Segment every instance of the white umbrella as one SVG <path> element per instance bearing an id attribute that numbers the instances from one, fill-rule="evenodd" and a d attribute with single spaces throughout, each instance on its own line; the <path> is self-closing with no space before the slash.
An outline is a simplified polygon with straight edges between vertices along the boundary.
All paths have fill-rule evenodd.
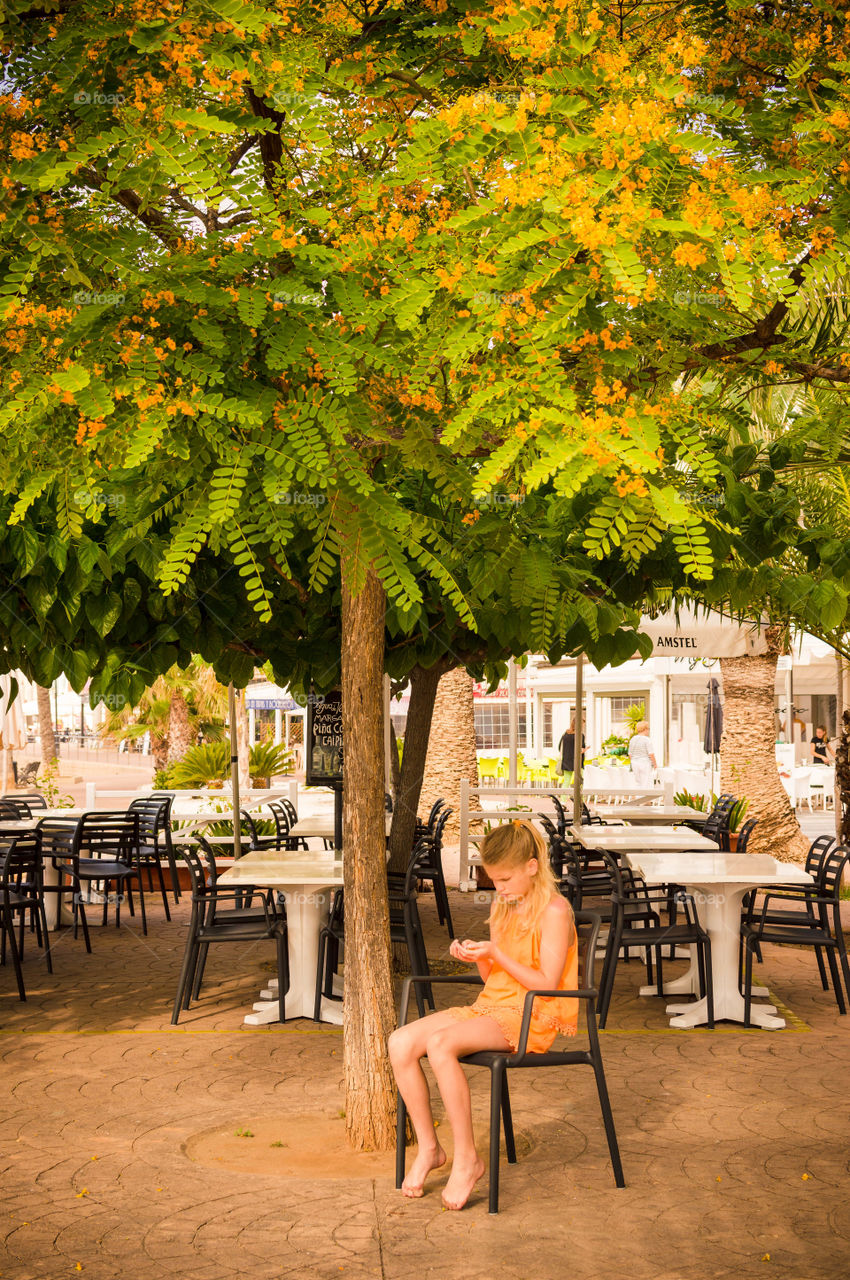
<path id="1" fill-rule="evenodd" d="M 12 751 L 23 749 L 27 743 L 27 733 L 21 703 L 17 697 L 12 701 L 13 694 L 12 677 L 7 674 L 0 676 L 0 754 L 2 758 L 0 769 L 0 794 L 6 794 Z"/>

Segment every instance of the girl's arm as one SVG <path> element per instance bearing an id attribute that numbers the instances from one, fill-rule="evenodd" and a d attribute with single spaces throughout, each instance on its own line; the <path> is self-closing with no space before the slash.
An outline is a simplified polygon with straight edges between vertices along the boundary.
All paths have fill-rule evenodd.
<path id="1" fill-rule="evenodd" d="M 482 976 L 486 976 L 482 971 L 484 963 L 489 962 L 488 975 L 493 963 L 497 963 L 525 989 L 555 989 L 562 974 L 574 931 L 572 911 L 565 899 L 558 897 L 552 900 L 543 913 L 539 968 L 521 964 L 494 941 L 466 944 L 466 954 L 477 962 Z"/>

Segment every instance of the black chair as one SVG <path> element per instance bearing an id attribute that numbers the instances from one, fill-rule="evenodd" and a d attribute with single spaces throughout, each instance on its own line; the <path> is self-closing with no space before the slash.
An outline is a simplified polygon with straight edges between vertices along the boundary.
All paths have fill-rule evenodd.
<path id="1" fill-rule="evenodd" d="M 404 877 L 397 873 L 388 873 L 390 940 L 407 947 L 409 972 L 426 975 L 430 972 L 417 903 L 416 883 L 419 877 L 418 860 L 415 849 Z M 320 932 L 314 1007 L 314 1019 L 320 1020 L 321 998 L 338 999 L 333 990 L 333 979 L 338 970 L 340 949 L 345 940 L 344 905 L 344 892 L 340 889 L 335 894 L 327 923 Z M 433 1007 L 433 997 L 429 987 L 421 991 L 417 988 L 416 996 L 420 1015 L 424 1015 L 426 1001 Z"/>
<path id="2" fill-rule="evenodd" d="M 25 801 L 17 797 L 4 796 L 0 800 L 0 818 L 7 818 L 13 820 L 26 820 L 32 818 L 32 812 L 29 804 Z"/>
<path id="3" fill-rule="evenodd" d="M 174 797 L 143 797 L 132 802 L 128 808 L 128 813 L 134 813 L 138 816 L 139 830 L 139 862 L 141 867 L 147 870 L 149 887 L 153 891 L 153 875 L 156 871 L 167 920 L 171 919 L 161 860 L 163 852 L 168 862 L 175 904 L 179 901 L 180 893 L 176 861 L 171 835 L 171 810 Z"/>
<path id="4" fill-rule="evenodd" d="M 29 786 L 35 783 L 41 768 L 40 762 L 35 761 L 28 763 L 19 770 L 17 776 L 18 787 Z"/>
<path id="5" fill-rule="evenodd" d="M 507 1075 L 509 1069 L 583 1065 L 592 1066 L 616 1185 L 624 1188 L 625 1183 L 604 1071 L 596 1019 L 597 990 L 593 983 L 593 967 L 600 922 L 595 913 L 576 912 L 576 925 L 582 947 L 582 986 L 575 990 L 562 991 L 550 990 L 530 991 L 526 994 L 519 1041 L 516 1052 L 484 1051 L 468 1055 L 461 1060 L 464 1065 L 483 1066 L 490 1070 L 489 1213 L 496 1214 L 499 1208 L 499 1156 L 501 1129 L 503 1123 L 508 1163 L 517 1162 Z M 534 1001 L 539 996 L 582 1000 L 585 1006 L 588 1048 L 532 1054 L 526 1048 Z M 429 984 L 458 984 L 481 985 L 481 979 L 472 975 L 438 978 L 415 975 L 406 979 L 403 986 L 399 1019 L 400 1027 L 406 1024 L 411 987 Z M 396 1160 L 396 1186 L 401 1187 L 405 1174 L 407 1110 L 399 1094 L 397 1112 Z"/>
<path id="6" fill-rule="evenodd" d="M 655 920 L 629 918 L 629 908 L 636 896 L 628 869 L 621 866 L 613 856 L 605 852 L 604 856 L 610 872 L 614 888 L 611 897 L 613 909 L 600 985 L 599 1026 L 605 1027 L 613 989 L 615 973 L 621 948 L 636 947 L 645 951 L 648 985 L 653 983 L 651 952 L 655 954 L 655 983 L 658 996 L 663 997 L 662 947 L 696 946 L 701 994 L 707 1001 L 707 1022 L 710 1029 L 714 1026 L 713 991 L 710 938 L 700 923 L 693 895 L 679 889 L 674 894 L 675 905 L 684 911 L 684 922 L 680 923 L 674 919 L 662 922 L 659 913 L 668 906 L 670 895 L 666 889 L 655 894 L 642 890 L 640 905 L 656 912 Z"/>
<path id="7" fill-rule="evenodd" d="M 385 794 L 385 811 L 389 813 L 393 813 L 393 799 L 391 793 L 387 792 Z"/>
<path id="8" fill-rule="evenodd" d="M 34 791 L 33 792 L 19 793 L 15 798 L 16 801 L 21 801 L 25 802 L 31 810 L 40 809 L 46 809 L 48 806 L 45 798 L 40 792 Z"/>
<path id="9" fill-rule="evenodd" d="M 64 878 L 68 877 L 73 894 L 73 922 L 75 939 L 81 922 L 87 952 L 92 953 L 85 907 L 87 898 L 91 901 L 92 885 L 99 885 L 103 907 L 103 924 L 107 923 L 108 905 L 114 903 L 116 910 L 116 925 L 120 926 L 121 903 L 126 896 L 131 916 L 136 915 L 131 882 L 135 880 L 138 886 L 143 934 L 147 933 L 144 894 L 139 856 L 139 824 L 137 815 L 123 811 L 93 811 L 84 814 L 78 821 L 49 817 L 41 820 L 38 827 L 41 834 L 43 859 L 50 858 L 58 871 L 58 884 L 53 891 L 58 893 L 57 918 L 60 919 L 62 895 L 65 891 Z M 116 890 L 112 895 L 108 891 L 109 884 L 115 884 Z"/>
<path id="10" fill-rule="evenodd" d="M 552 802 L 555 809 L 555 823 L 558 833 L 561 837 L 565 837 L 567 829 L 569 824 L 566 810 L 558 795 L 553 793 L 549 793 L 548 797 Z"/>
<path id="11" fill-rule="evenodd" d="M 430 883 L 432 886 L 440 924 L 446 926 L 450 939 L 455 937 L 452 918 L 442 862 L 442 838 L 445 826 L 453 812 L 451 808 L 444 807 L 438 813 L 432 833 L 424 835 L 417 840 L 411 858 L 415 856 L 417 865 L 417 878 L 420 883 Z"/>
<path id="12" fill-rule="evenodd" d="M 43 895 L 41 849 L 41 838 L 38 831 L 15 837 L 0 857 L 0 962 L 5 965 L 7 939 L 16 978 L 20 1000 L 27 1001 L 21 962 L 23 958 L 25 917 L 29 915 L 31 924 L 34 928 L 38 945 L 44 948 L 48 973 L 53 972 Z M 20 932 L 17 941 L 15 934 L 15 916 L 20 916 Z"/>
<path id="13" fill-rule="evenodd" d="M 823 854 L 815 886 L 786 887 L 774 892 L 766 891 L 761 901 L 761 912 L 751 907 L 750 918 L 744 921 L 741 930 L 745 956 L 744 979 L 745 1025 L 750 1025 L 753 953 L 765 942 L 778 945 L 813 946 L 817 955 L 823 989 L 829 989 L 821 954 L 826 954 L 839 1014 L 847 1013 L 841 981 L 850 996 L 850 973 L 840 915 L 840 892 L 843 873 L 850 857 L 850 849 L 840 844 Z M 780 902 L 785 909 L 770 911 L 771 900 Z M 795 901 L 803 908 L 795 911 L 789 905 Z M 836 953 L 841 966 L 841 976 L 836 959 Z"/>
<path id="14" fill-rule="evenodd" d="M 290 829 L 298 822 L 298 815 L 292 802 L 287 799 L 269 801 L 267 806 L 272 813 L 276 824 L 277 837 L 280 842 L 278 847 L 292 850 L 300 848 L 309 849 L 308 841 L 304 838 L 289 838 Z M 325 840 L 325 847 L 332 847 L 333 843 Z"/>
<path id="15" fill-rule="evenodd" d="M 447 801 L 442 798 L 438 798 L 432 806 L 427 819 L 423 822 L 421 819 L 417 818 L 414 835 L 414 843 L 423 836 L 433 835 L 440 810 L 447 806 Z"/>
<path id="16" fill-rule="evenodd" d="M 749 840 L 756 825 L 758 825 L 758 819 L 753 818 L 746 821 L 741 827 L 737 833 L 736 852 L 742 853 L 747 851 Z"/>
<path id="17" fill-rule="evenodd" d="M 289 983 L 287 926 L 284 918 L 276 913 L 268 895 L 261 895 L 262 906 L 259 910 L 245 907 L 246 889 L 224 890 L 218 887 L 214 854 L 204 839 L 199 836 L 198 843 L 204 854 L 203 861 L 197 847 L 181 846 L 180 851 L 188 866 L 192 887 L 192 909 L 183 960 L 172 1015 L 172 1024 L 177 1024 L 181 1010 L 189 1007 L 191 999 L 198 999 L 209 946 L 216 943 L 253 943 L 268 939 L 276 942 L 279 1020 L 285 1022 L 285 996 Z"/>

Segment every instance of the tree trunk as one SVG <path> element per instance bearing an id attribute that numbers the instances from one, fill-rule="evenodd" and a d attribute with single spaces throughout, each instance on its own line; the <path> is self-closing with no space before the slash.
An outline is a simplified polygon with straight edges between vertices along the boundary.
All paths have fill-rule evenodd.
<path id="1" fill-rule="evenodd" d="M 181 760 L 189 749 L 195 742 L 195 732 L 190 722 L 189 708 L 185 698 L 179 691 L 175 691 L 171 694 L 168 727 L 168 741 L 167 762 L 171 764 Z"/>
<path id="2" fill-rule="evenodd" d="M 745 817 L 759 819 L 748 846 L 748 852 L 769 854 L 782 861 L 803 862 L 809 845 L 802 832 L 779 776 L 775 754 L 775 680 L 779 652 L 778 629 L 768 627 L 767 636 L 770 651 L 765 655 L 721 659 L 724 706 L 724 728 L 721 746 L 721 791 L 748 798 L 749 806 Z"/>
<path id="3" fill-rule="evenodd" d="M 439 798 L 445 798 L 453 812 L 445 831 L 444 840 L 456 839 L 459 833 L 460 780 L 465 777 L 473 788 L 478 786 L 478 776 L 472 679 L 464 669 L 456 667 L 443 675 L 438 686 L 429 745 L 421 793 L 422 808 L 429 807 Z M 477 796 L 470 796 L 470 810 L 481 808 Z"/>
<path id="4" fill-rule="evenodd" d="M 391 867 L 394 871 L 406 871 L 412 848 L 415 827 L 424 775 L 434 708 L 440 678 L 446 670 L 448 659 L 442 659 L 429 668 L 414 666 L 410 676 L 410 697 L 399 782 L 396 790 L 390 839 Z"/>
<path id="5" fill-rule="evenodd" d="M 50 698 L 50 689 L 37 685 L 37 697 L 39 729 L 41 760 L 41 771 L 47 769 L 57 758 L 56 742 Z"/>
<path id="6" fill-rule="evenodd" d="M 842 718 L 842 731 L 840 741 L 836 751 L 836 800 L 838 832 L 838 838 L 841 844 L 850 844 L 850 710 L 844 710 Z"/>
<path id="7" fill-rule="evenodd" d="M 342 707 L 344 755 L 343 838 L 344 847 L 345 937 L 344 994 L 345 1027 L 343 1056 L 346 1094 L 346 1127 L 349 1142 L 355 1150 L 391 1150 L 395 1140 L 395 1089 L 387 1051 L 387 1039 L 395 1024 L 390 958 L 384 805 L 383 664 L 385 597 L 381 583 L 371 570 L 359 595 L 351 595 L 349 562 L 342 554 Z"/>
<path id="8" fill-rule="evenodd" d="M 245 691 L 236 689 L 236 737 L 238 761 L 237 765 L 240 794 L 251 789 L 250 768 L 249 721 Z"/>
<path id="9" fill-rule="evenodd" d="M 167 734 L 163 736 L 156 736 L 151 732 L 150 744 L 153 763 L 155 771 L 159 771 L 164 770 L 169 762 L 169 738 Z"/>

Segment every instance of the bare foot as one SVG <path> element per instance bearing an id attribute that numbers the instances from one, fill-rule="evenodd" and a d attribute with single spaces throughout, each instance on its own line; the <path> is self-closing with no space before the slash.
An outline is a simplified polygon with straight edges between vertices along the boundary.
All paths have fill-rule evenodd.
<path id="1" fill-rule="evenodd" d="M 485 1166 L 480 1157 L 476 1156 L 474 1163 L 460 1165 L 454 1160 L 450 1176 L 442 1195 L 442 1200 L 445 1207 L 452 1210 L 459 1210 L 464 1207 L 475 1185 L 485 1172 Z"/>
<path id="2" fill-rule="evenodd" d="M 417 1198 L 423 1196 L 423 1188 L 426 1177 L 433 1170 L 440 1168 L 446 1161 L 446 1154 L 440 1145 L 436 1144 L 432 1149 L 423 1150 L 420 1146 L 415 1160 L 404 1180 L 401 1188 L 403 1195 L 409 1198 Z"/>

